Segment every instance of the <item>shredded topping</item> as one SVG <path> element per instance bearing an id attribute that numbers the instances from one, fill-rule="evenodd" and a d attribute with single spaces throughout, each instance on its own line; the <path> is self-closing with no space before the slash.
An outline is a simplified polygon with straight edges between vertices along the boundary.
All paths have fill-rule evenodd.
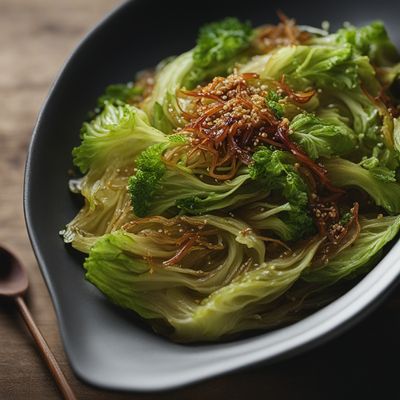
<path id="1" fill-rule="evenodd" d="M 301 44 L 310 39 L 310 35 L 308 32 L 302 31 L 296 25 L 296 21 L 287 17 L 282 11 L 278 11 L 278 14 L 280 21 L 277 25 L 266 25 L 261 28 L 256 40 L 259 48 L 264 52 L 268 52 L 277 47 L 282 46 Z"/>
<path id="2" fill-rule="evenodd" d="M 312 89 L 305 92 L 296 92 L 292 89 L 290 87 L 286 82 L 285 79 L 285 75 L 283 74 L 279 83 L 280 88 L 282 92 L 286 93 L 286 94 L 290 99 L 296 103 L 304 104 L 311 100 L 311 98 L 315 95 L 316 91 Z"/>
<path id="3" fill-rule="evenodd" d="M 201 221 L 195 220 L 185 217 L 178 217 L 171 219 L 158 216 L 153 217 L 143 218 L 139 220 L 134 220 L 125 225 L 122 229 L 153 240 L 160 245 L 168 246 L 173 254 L 169 259 L 163 261 L 162 265 L 167 267 L 180 264 L 185 257 L 193 251 L 200 249 L 204 251 L 223 250 L 224 248 L 223 244 L 217 238 L 218 230 L 207 224 L 207 220 Z"/>
<path id="4" fill-rule="evenodd" d="M 323 185 L 329 190 L 334 193 L 341 194 L 345 192 L 343 190 L 332 185 L 326 175 L 327 171 L 322 165 L 318 164 L 314 161 L 302 150 L 293 142 L 289 139 L 289 122 L 287 119 L 283 119 L 281 123 L 279 124 L 274 136 L 274 139 L 284 145 L 285 150 L 289 151 L 296 157 L 299 162 L 310 169 L 316 176 Z"/>
<path id="5" fill-rule="evenodd" d="M 320 230 L 320 236 L 326 237 L 325 241 L 321 246 L 313 261 L 313 266 L 317 267 L 328 263 L 331 258 L 332 258 L 341 251 L 350 246 L 358 237 L 360 232 L 359 215 L 359 204 L 356 202 L 350 210 L 351 216 L 347 223 L 341 223 L 339 219 L 339 211 L 336 204 L 332 203 L 327 205 L 319 203 L 314 205 L 313 208 L 315 219 Z"/>
<path id="6" fill-rule="evenodd" d="M 251 160 L 251 150 L 261 143 L 273 144 L 279 147 L 279 143 L 272 141 L 270 136 L 275 131 L 279 121 L 267 106 L 265 100 L 268 88 L 257 80 L 258 74 L 246 74 L 232 74 L 225 78 L 217 77 L 209 84 L 191 91 L 185 91 L 180 94 L 191 99 L 193 103 L 184 116 L 190 121 L 182 130 L 193 134 L 192 144 L 198 149 L 208 152 L 212 154 L 212 161 L 210 167 L 210 176 L 223 180 L 232 178 L 240 163 L 248 164 Z M 217 172 L 218 167 L 230 167 L 230 174 L 221 174 Z"/>
<path id="7" fill-rule="evenodd" d="M 272 145 L 292 153 L 304 167 L 308 168 L 329 191 L 340 194 L 344 191 L 333 186 L 327 178 L 325 169 L 315 162 L 289 138 L 289 122 L 285 117 L 281 120 L 268 106 L 266 101 L 268 93 L 272 88 L 286 94 L 290 100 L 300 103 L 308 102 L 316 92 L 312 90 L 305 92 L 295 92 L 286 84 L 284 75 L 279 82 L 269 83 L 270 87 L 260 81 L 258 75 L 253 73 L 238 74 L 234 73 L 225 78 L 217 77 L 209 84 L 191 91 L 183 91 L 179 94 L 191 102 L 183 113 L 184 117 L 189 121 L 182 131 L 191 133 L 193 149 L 188 155 L 194 154 L 198 150 L 211 154 L 211 161 L 209 167 L 209 176 L 216 179 L 223 180 L 231 179 L 237 171 L 241 164 L 250 164 L 252 153 L 257 146 L 264 144 Z"/>

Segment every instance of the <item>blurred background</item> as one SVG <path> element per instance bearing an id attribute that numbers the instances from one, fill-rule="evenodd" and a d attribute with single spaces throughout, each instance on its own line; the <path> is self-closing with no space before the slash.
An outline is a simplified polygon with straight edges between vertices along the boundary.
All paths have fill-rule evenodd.
<path id="1" fill-rule="evenodd" d="M 324 346 L 290 360 L 271 366 L 265 366 L 221 377 L 180 390 L 159 395 L 119 394 L 101 391 L 87 386 L 76 379 L 69 367 L 61 344 L 56 320 L 49 296 L 30 247 L 23 218 L 22 201 L 23 170 L 31 134 L 37 115 L 53 81 L 69 54 L 89 29 L 121 1 L 114 0 L 0 0 L 0 242 L 14 250 L 29 269 L 31 288 L 28 300 L 31 311 L 77 395 L 79 399 L 211 399 L 319 399 L 372 398 L 398 398 L 397 386 L 400 345 L 398 341 L 400 330 L 400 290 L 395 291 L 377 311 L 354 329 Z M 28 333 L 12 304 L 0 299 L 0 400 L 12 400 L 59 399 L 59 394 Z"/>

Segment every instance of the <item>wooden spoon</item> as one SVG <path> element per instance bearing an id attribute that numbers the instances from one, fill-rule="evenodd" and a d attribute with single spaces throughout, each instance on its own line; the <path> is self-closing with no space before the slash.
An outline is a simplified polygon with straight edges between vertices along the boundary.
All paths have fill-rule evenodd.
<path id="1" fill-rule="evenodd" d="M 58 386 L 64 398 L 68 400 L 77 400 L 53 354 L 34 321 L 29 311 L 23 298 L 23 294 L 28 290 L 28 279 L 27 274 L 21 263 L 11 252 L 0 246 L 0 296 L 10 297 L 14 299 L 25 322 L 31 334 Z"/>

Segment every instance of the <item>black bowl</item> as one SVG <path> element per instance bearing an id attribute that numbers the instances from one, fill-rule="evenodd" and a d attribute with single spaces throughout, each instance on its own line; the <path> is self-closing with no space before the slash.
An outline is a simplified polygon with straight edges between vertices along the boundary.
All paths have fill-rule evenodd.
<path id="1" fill-rule="evenodd" d="M 184 346 L 172 343 L 152 333 L 134 314 L 118 309 L 108 302 L 98 290 L 84 279 L 81 256 L 63 244 L 58 232 L 76 213 L 79 206 L 69 192 L 67 171 L 71 166 L 71 148 L 79 143 L 79 128 L 107 84 L 132 80 L 137 71 L 155 64 L 166 56 L 179 53 L 193 46 L 198 28 L 204 22 L 232 15 L 251 20 L 254 25 L 276 20 L 276 12 L 278 8 L 297 19 L 299 23 L 320 26 L 321 21 L 328 20 L 335 29 L 345 20 L 357 25 L 380 19 L 384 21 L 396 43 L 400 44 L 400 30 L 397 25 L 400 14 L 400 1 L 335 0 L 323 2 L 319 0 L 270 2 L 246 0 L 239 4 L 229 1 L 205 1 L 184 3 L 176 1 L 157 2 L 147 0 L 130 2 L 122 5 L 95 28 L 82 42 L 66 64 L 54 85 L 40 115 L 33 135 L 26 167 L 24 204 L 27 224 L 32 244 L 54 303 L 65 348 L 73 369 L 80 378 L 92 384 L 107 388 L 145 391 L 172 388 L 253 364 L 292 355 L 328 340 L 354 323 L 374 307 L 400 275 L 400 244 L 396 244 L 376 268 L 344 296 L 315 314 L 295 324 L 275 331 L 220 344 Z"/>

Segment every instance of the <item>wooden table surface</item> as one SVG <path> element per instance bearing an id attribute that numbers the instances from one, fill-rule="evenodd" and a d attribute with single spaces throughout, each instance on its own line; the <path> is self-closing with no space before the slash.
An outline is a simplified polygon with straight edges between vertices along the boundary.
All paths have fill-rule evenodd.
<path id="1" fill-rule="evenodd" d="M 220 377 L 179 390 L 162 394 L 122 394 L 99 391 L 80 382 L 74 375 L 67 362 L 60 339 L 56 320 L 50 299 L 29 243 L 24 222 L 22 207 L 22 194 L 23 172 L 27 149 L 37 114 L 55 76 L 66 57 L 89 28 L 119 2 L 114 0 L 0 0 L 0 242 L 15 250 L 28 268 L 31 286 L 29 305 L 40 328 L 54 352 L 79 399 L 208 399 L 314 399 L 360 398 L 361 394 L 367 398 L 400 398 L 400 391 L 395 392 L 399 378 L 400 340 L 400 292 L 399 288 L 366 320 L 350 331 L 326 345 L 290 360 Z M 59 394 L 30 337 L 11 302 L 0 300 L 0 400 L 59 399 Z M 391 393 L 389 397 L 383 393 Z"/>

